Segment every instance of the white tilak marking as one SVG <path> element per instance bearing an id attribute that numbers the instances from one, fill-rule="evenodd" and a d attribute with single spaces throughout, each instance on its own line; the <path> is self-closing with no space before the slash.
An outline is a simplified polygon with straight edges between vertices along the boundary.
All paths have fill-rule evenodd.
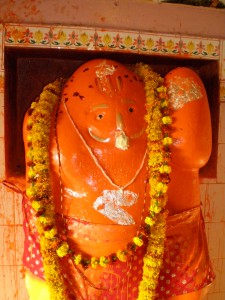
<path id="1" fill-rule="evenodd" d="M 184 143 L 184 139 L 182 137 L 180 138 L 174 138 L 173 141 L 173 145 L 179 145 Z"/>
<path id="2" fill-rule="evenodd" d="M 68 188 L 65 188 L 66 192 L 70 195 L 76 198 L 82 198 L 87 196 L 87 194 L 85 193 L 80 193 L 72 190 Z"/>
<path id="3" fill-rule="evenodd" d="M 130 191 L 112 190 L 104 190 L 103 195 L 98 197 L 94 203 L 93 208 L 117 224 L 124 225 L 128 225 L 135 224 L 133 217 L 127 212 L 119 206 L 131 206 L 135 204 L 137 202 L 138 196 L 136 193 Z"/>
<path id="4" fill-rule="evenodd" d="M 203 96 L 202 94 L 200 85 L 192 78 L 183 78 L 179 76 L 174 76 L 173 78 L 169 80 L 168 90 L 169 100 L 174 110 L 177 110 L 182 108 L 185 104 L 189 102 L 198 100 Z"/>

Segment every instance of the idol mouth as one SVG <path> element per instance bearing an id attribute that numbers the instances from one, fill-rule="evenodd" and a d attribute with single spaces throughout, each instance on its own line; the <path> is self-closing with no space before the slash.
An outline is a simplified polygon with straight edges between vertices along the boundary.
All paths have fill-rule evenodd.
<path id="1" fill-rule="evenodd" d="M 98 142 L 105 143 L 107 143 L 111 140 L 110 139 L 109 137 L 105 138 L 100 137 L 94 133 L 93 132 L 91 128 L 88 128 L 88 131 L 91 137 Z"/>
<path id="2" fill-rule="evenodd" d="M 144 126 L 140 131 L 130 136 L 130 138 L 128 137 L 124 131 L 120 129 L 116 131 L 115 136 L 115 147 L 122 150 L 127 150 L 129 147 L 129 140 L 132 139 L 132 140 L 137 139 L 141 137 L 145 131 L 145 130 Z M 91 128 L 88 128 L 88 132 L 91 137 L 96 141 L 102 143 L 107 143 L 111 140 L 110 137 L 106 137 L 106 138 L 98 136 L 99 135 L 95 134 Z"/>
<path id="3" fill-rule="evenodd" d="M 127 150 L 129 147 L 129 139 L 123 130 L 118 130 L 115 134 L 115 147 L 122 150 Z"/>
<path id="4" fill-rule="evenodd" d="M 145 131 L 145 127 L 143 127 L 140 131 L 130 136 L 131 139 L 136 139 L 141 137 Z"/>
<path id="5" fill-rule="evenodd" d="M 117 130 L 115 134 L 115 147 L 122 150 L 127 150 L 129 147 L 129 139 L 123 130 Z M 107 143 L 111 140 L 110 137 L 106 137 L 106 138 L 101 137 L 94 133 L 92 129 L 90 128 L 88 128 L 89 135 L 96 141 L 102 143 Z"/>

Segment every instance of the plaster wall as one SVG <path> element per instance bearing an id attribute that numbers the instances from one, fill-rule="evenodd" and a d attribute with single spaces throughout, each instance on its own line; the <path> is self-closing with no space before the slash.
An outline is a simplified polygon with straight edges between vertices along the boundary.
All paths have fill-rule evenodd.
<path id="1" fill-rule="evenodd" d="M 16 24 L 24 24 L 25 29 L 27 24 L 32 24 L 44 32 L 48 30 L 47 25 L 91 27 L 90 36 L 94 32 L 94 28 L 102 28 L 102 35 L 111 29 L 109 35 L 113 36 L 119 29 L 127 32 L 132 30 L 137 32 L 143 39 L 150 33 L 155 35 L 155 39 L 151 34 L 151 39 L 157 44 L 161 36 L 166 41 L 172 40 L 176 44 L 185 39 L 186 44 L 194 41 L 198 42 L 203 40 L 206 50 L 208 45 L 213 44 L 219 65 L 220 90 L 219 107 L 219 128 L 218 139 L 217 170 L 216 177 L 209 179 L 203 177 L 201 185 L 201 194 L 210 253 L 217 277 L 206 300 L 225 300 L 225 173 L 225 10 L 179 5 L 163 4 L 158 2 L 137 0 L 120 0 L 115 1 L 105 0 L 90 1 L 92 0 L 72 1 L 68 0 L 65 4 L 57 0 L 48 1 L 40 0 L 8 0 L 0 0 L 0 126 L 0 179 L 5 179 L 5 146 L 4 141 L 5 137 L 4 122 L 4 48 L 6 41 L 4 33 L 8 23 L 15 23 L 14 28 L 19 30 Z M 23 238 L 21 204 L 21 196 L 0 185 L 0 276 L 1 300 L 28 300 L 23 278 L 24 274 L 21 260 L 23 247 Z M 215 59 L 208 51 L 206 55 L 211 59 Z M 60 48 L 61 44 L 51 44 L 51 46 Z M 182 48 L 180 53 L 182 57 L 186 55 Z M 198 57 L 204 59 L 204 55 L 199 52 Z M 130 36 L 135 38 L 135 33 L 131 33 Z M 145 50 L 138 48 L 138 53 Z M 23 46 L 30 47 L 29 43 Z M 193 50 L 191 55 L 195 58 Z M 36 47 L 41 47 L 40 42 Z M 152 55 L 151 50 L 147 54 Z M 173 55 L 171 51 L 168 55 Z M 174 45 L 173 50 L 177 49 Z"/>

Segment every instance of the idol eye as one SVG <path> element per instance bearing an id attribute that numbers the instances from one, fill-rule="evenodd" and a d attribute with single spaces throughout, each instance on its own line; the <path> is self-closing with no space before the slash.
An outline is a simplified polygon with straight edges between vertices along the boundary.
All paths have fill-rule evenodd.
<path id="1" fill-rule="evenodd" d="M 131 113 L 132 113 L 136 110 L 132 107 L 129 107 L 128 111 Z"/>
<path id="2" fill-rule="evenodd" d="M 99 114 L 97 117 L 98 121 L 99 120 L 103 119 L 104 115 L 103 114 Z"/>

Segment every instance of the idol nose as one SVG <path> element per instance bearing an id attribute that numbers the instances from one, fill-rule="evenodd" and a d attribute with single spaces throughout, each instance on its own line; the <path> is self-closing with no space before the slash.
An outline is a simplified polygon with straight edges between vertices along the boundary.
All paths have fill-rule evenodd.
<path id="1" fill-rule="evenodd" d="M 124 128 L 124 123 L 122 115 L 119 111 L 116 115 L 116 126 L 117 130 L 123 130 Z"/>

